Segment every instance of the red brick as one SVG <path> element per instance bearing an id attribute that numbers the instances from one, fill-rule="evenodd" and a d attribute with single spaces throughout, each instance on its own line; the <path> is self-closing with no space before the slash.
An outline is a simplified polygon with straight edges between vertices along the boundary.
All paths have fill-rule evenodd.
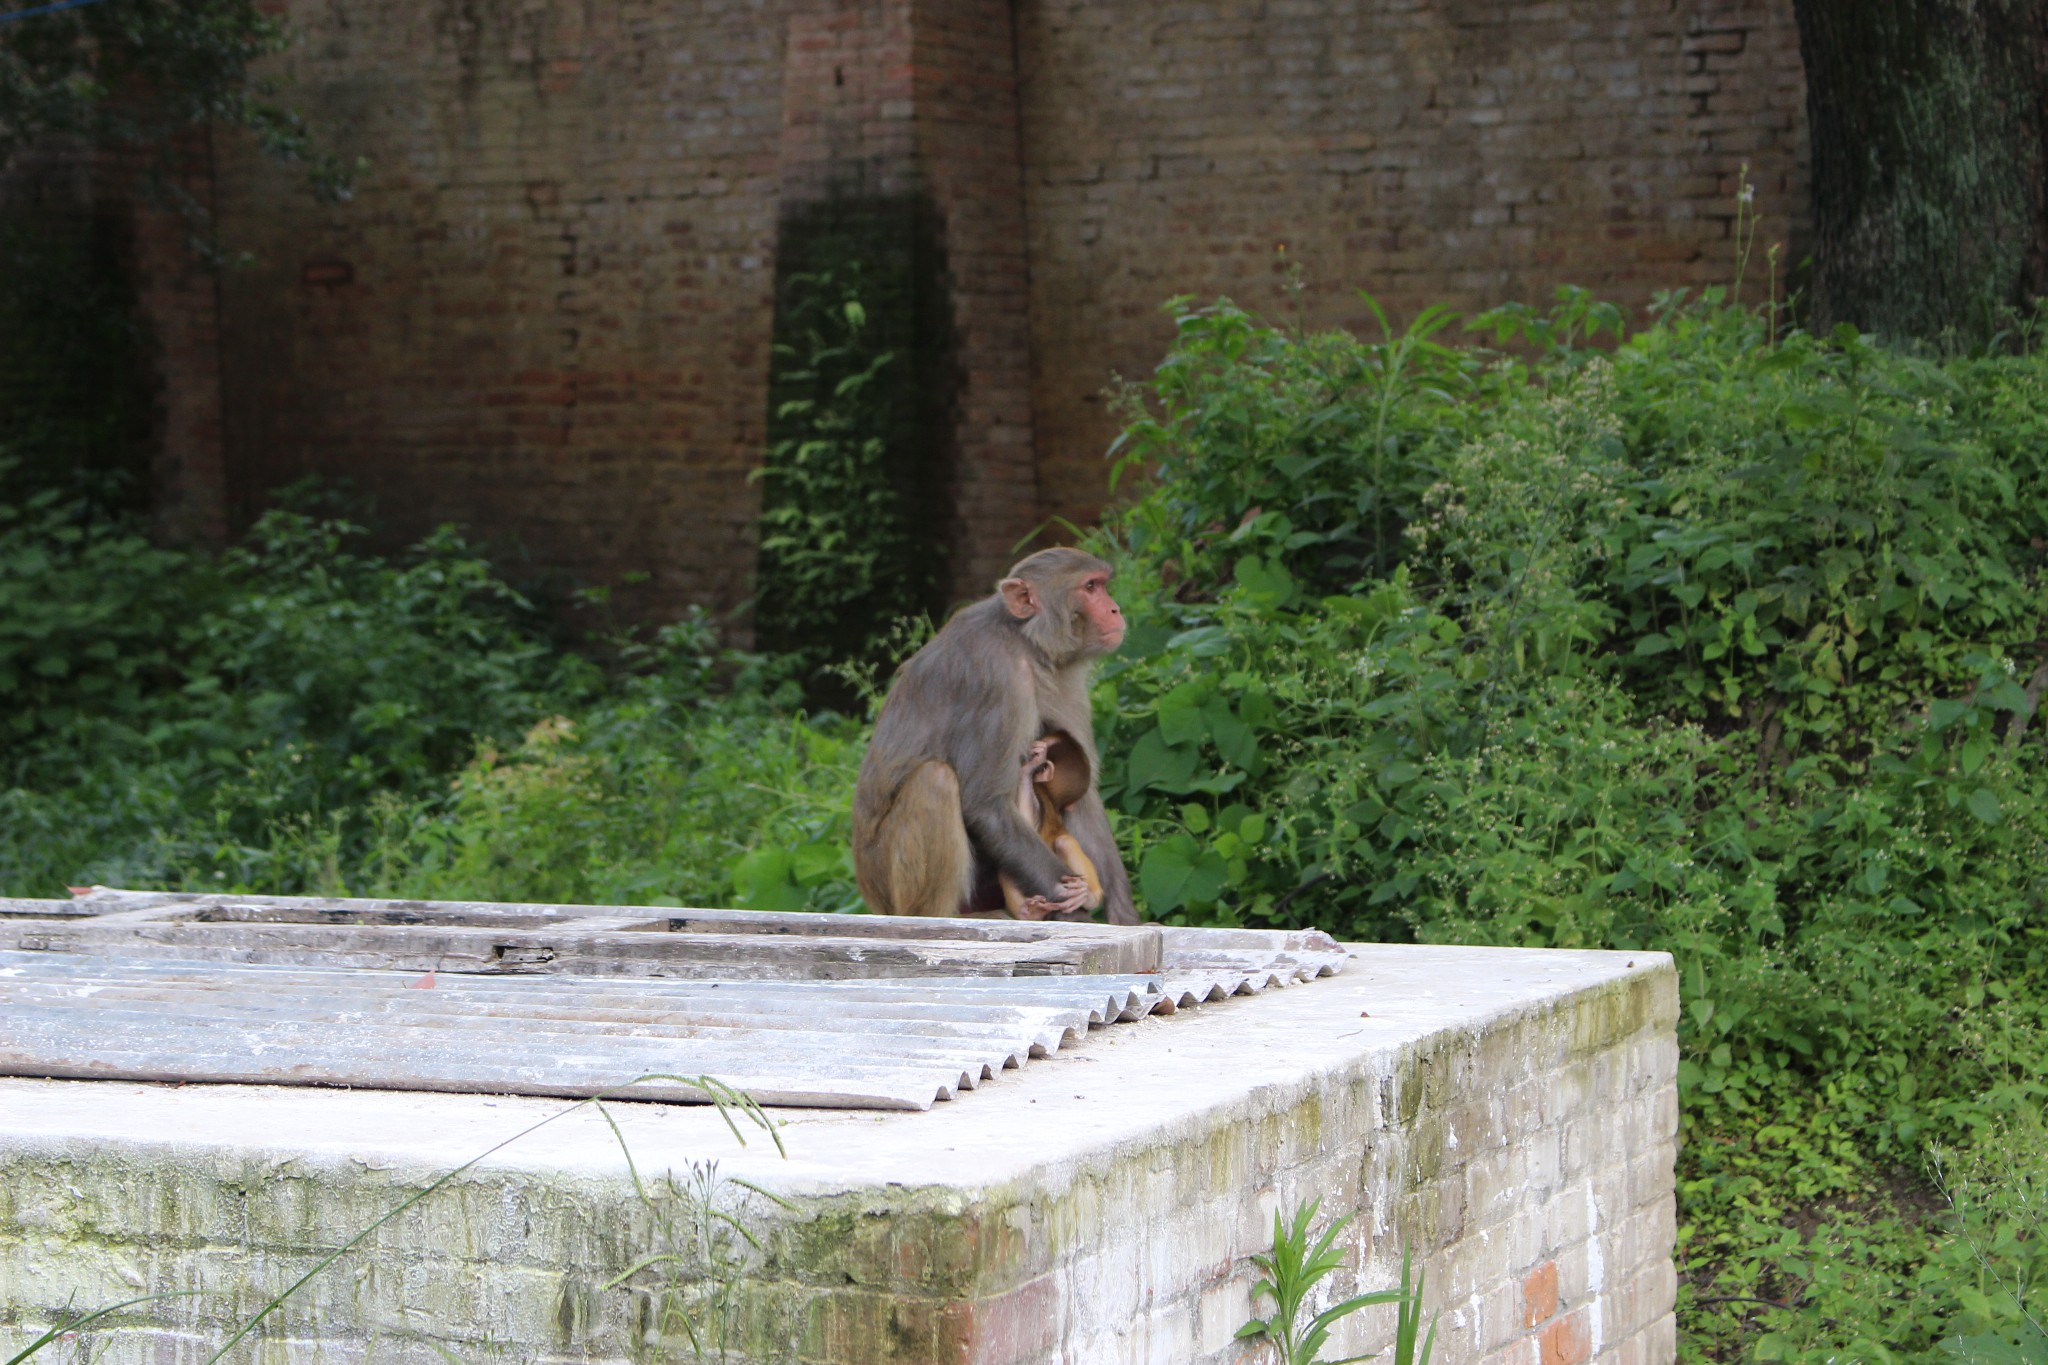
<path id="1" fill-rule="evenodd" d="M 1522 1286 L 1524 1328 L 1533 1328 L 1547 1322 L 1556 1315 L 1558 1307 L 1558 1270 L 1554 1261 L 1546 1261 L 1525 1277 Z"/>
<path id="2" fill-rule="evenodd" d="M 1590 1356 L 1590 1339 L 1585 1309 L 1580 1309 L 1552 1321 L 1539 1333 L 1540 1365 L 1580 1365 Z"/>

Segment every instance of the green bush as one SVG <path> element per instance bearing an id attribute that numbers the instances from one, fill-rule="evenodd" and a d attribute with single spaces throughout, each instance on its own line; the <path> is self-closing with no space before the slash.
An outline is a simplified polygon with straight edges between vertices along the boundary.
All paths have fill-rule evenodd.
<path id="1" fill-rule="evenodd" d="M 1931 362 L 1880 350 L 1852 332 L 1773 340 L 1765 315 L 1667 298 L 1652 326 L 1624 339 L 1617 313 L 1567 290 L 1551 314 L 1502 309 L 1474 323 L 1516 346 L 1510 354 L 1439 348 L 1440 314 L 1375 341 L 1265 327 L 1231 306 L 1177 307 L 1178 339 L 1127 434 L 1127 457 L 1156 471 L 1146 492 L 1107 527 L 1133 629 L 1098 681 L 1107 791 L 1151 913 L 1189 923 L 1302 924 L 1364 937 L 1673 950 L 1684 974 L 1682 1221 L 1689 1355 L 1797 1359 L 1926 1357 L 1960 1305 L 1938 1231 L 1916 1212 L 1930 1140 L 1959 1144 L 2042 1110 L 2048 1073 L 2042 1001 L 2048 982 L 2048 770 L 2034 713 L 2047 680 L 2048 360 L 2029 354 Z M 1901 1281 L 1923 1286 L 1908 1308 L 1892 1302 Z"/>
<path id="2" fill-rule="evenodd" d="M 807 721 L 755 666 L 710 686 L 734 660 L 718 653 L 712 629 L 696 618 L 661 632 L 605 694 L 537 723 L 516 746 L 485 747 L 454 776 L 446 803 L 428 810 L 389 805 L 353 893 L 440 898 L 609 904 L 732 905 L 758 909 L 847 911 L 859 908 L 848 848 L 850 790 L 866 738 L 863 728 L 833 715 Z"/>
<path id="3" fill-rule="evenodd" d="M 877 662 L 894 621 L 935 610 L 945 562 L 929 552 L 930 528 L 940 515 L 936 493 L 940 472 L 922 449 L 919 400 L 902 325 L 901 285 L 851 262 L 787 279 L 772 361 L 770 444 L 758 477 L 763 489 L 754 619 L 761 646 L 791 659 L 816 694 L 848 700 L 830 665 Z"/>
<path id="4" fill-rule="evenodd" d="M 609 673 L 550 644 L 530 608 L 449 530 L 434 533 L 397 562 L 361 551 L 362 528 L 295 510 L 272 511 L 219 560 L 155 548 L 130 525 L 51 492 L 0 507 L 0 690 L 8 741 L 0 787 L 0 894 L 47 897 L 86 882 L 185 889 L 615 903 L 736 903 L 778 908 L 846 909 L 857 904 L 845 842 L 847 798 L 862 746 L 859 726 L 830 717 L 804 721 L 775 669 L 723 651 L 701 617 L 614 645 Z"/>

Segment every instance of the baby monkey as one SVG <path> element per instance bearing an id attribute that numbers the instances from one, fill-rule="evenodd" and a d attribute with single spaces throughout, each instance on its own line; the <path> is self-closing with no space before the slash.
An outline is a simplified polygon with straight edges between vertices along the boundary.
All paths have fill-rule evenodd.
<path id="1" fill-rule="evenodd" d="M 1103 888 L 1095 865 L 1066 827 L 1062 813 L 1083 797 L 1091 786 L 1091 769 L 1086 751 L 1065 731 L 1051 731 L 1032 745 L 1022 764 L 1017 794 L 1018 809 L 1027 823 L 1071 871 L 1060 883 L 1066 901 L 1071 902 L 1085 889 L 1085 907 L 1091 909 L 1103 904 Z M 1004 901 L 1012 917 L 1039 921 L 1053 916 L 1061 907 L 1045 897 L 1026 897 L 1008 875 L 999 878 Z"/>

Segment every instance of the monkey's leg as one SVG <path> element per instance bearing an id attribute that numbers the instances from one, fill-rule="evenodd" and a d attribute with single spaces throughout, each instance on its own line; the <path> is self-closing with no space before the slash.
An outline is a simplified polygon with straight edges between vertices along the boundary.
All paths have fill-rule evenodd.
<path id="1" fill-rule="evenodd" d="M 867 849 L 856 860 L 857 879 L 864 896 L 875 913 L 950 917 L 958 915 L 972 890 L 973 857 L 961 811 L 959 784 L 952 767 L 934 760 L 918 766 L 904 782 L 888 812 L 879 820 Z"/>
<path id="2" fill-rule="evenodd" d="M 1110 924 L 1133 925 L 1143 922 L 1134 909 L 1129 878 L 1098 793 L 1091 791 L 1065 810 L 1064 819 L 1067 831 L 1088 855 L 1102 879 L 1105 917 Z"/>
<path id="3" fill-rule="evenodd" d="M 1053 851 L 1085 882 L 1088 889 L 1087 909 L 1097 909 L 1103 904 L 1104 895 L 1101 878 L 1095 865 L 1073 836 L 1062 831 L 1052 842 Z"/>

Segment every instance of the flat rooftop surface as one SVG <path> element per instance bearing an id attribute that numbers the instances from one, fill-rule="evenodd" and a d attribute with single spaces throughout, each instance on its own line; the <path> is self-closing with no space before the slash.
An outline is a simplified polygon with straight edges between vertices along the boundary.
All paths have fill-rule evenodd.
<path id="1" fill-rule="evenodd" d="M 740 1115 L 743 1149 L 710 1107 L 607 1102 L 642 1173 L 715 1157 L 722 1171 L 791 1195 L 823 1195 L 878 1186 L 980 1186 L 1018 1179 L 1165 1130 L 1268 1087 L 1291 1087 L 1391 1063 L 1401 1050 L 1447 1031 L 1468 1032 L 1571 995 L 1671 969 L 1667 954 L 1393 945 L 1348 945 L 1354 959 L 1341 975 L 1107 1028 L 926 1112 L 779 1109 L 767 1111 L 781 1131 L 788 1157 Z M 333 1162 L 439 1175 L 555 1114 L 565 1115 L 494 1152 L 483 1165 L 552 1175 L 623 1177 L 627 1164 L 616 1135 L 596 1111 L 557 1099 L 251 1086 L 0 1078 L 0 1148 L 44 1150 L 121 1145 L 318 1166 Z"/>

